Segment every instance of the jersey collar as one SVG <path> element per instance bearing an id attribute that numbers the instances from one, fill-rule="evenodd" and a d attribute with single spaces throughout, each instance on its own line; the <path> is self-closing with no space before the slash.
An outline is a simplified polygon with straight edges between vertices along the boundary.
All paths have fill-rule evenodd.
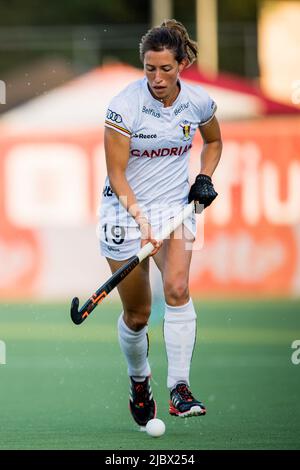
<path id="1" fill-rule="evenodd" d="M 182 83 L 178 78 L 178 82 L 180 89 L 178 95 L 176 99 L 171 106 L 164 108 L 163 102 L 162 102 L 154 97 L 150 91 L 148 84 L 147 78 L 145 77 L 144 76 L 143 82 L 144 88 L 148 97 L 149 98 L 150 98 L 155 105 L 161 108 L 168 109 L 172 108 L 178 104 L 179 100 L 180 100 L 183 98 L 183 94 Z"/>

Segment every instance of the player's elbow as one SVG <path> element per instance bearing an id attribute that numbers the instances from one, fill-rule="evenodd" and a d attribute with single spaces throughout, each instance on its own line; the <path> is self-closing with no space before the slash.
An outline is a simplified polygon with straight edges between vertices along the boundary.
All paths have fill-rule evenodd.
<path id="1" fill-rule="evenodd" d="M 216 152 L 217 154 L 219 159 L 220 159 L 222 152 L 223 147 L 223 143 L 221 137 L 216 141 L 215 140 Z"/>
<path id="2" fill-rule="evenodd" d="M 112 189 L 114 192 L 118 192 L 117 189 L 118 188 L 120 187 L 126 178 L 125 173 L 124 171 L 118 169 L 114 169 L 112 170 L 108 170 L 108 176 L 110 183 L 110 185 Z"/>
<path id="3" fill-rule="evenodd" d="M 210 155 L 215 157 L 215 159 L 220 159 L 222 152 L 223 144 L 221 138 L 219 138 L 217 139 L 212 141 L 205 144 L 204 146 L 204 150 Z"/>
<path id="4" fill-rule="evenodd" d="M 220 137 L 206 143 L 212 150 L 221 152 L 223 147 L 223 145 L 221 137 Z"/>

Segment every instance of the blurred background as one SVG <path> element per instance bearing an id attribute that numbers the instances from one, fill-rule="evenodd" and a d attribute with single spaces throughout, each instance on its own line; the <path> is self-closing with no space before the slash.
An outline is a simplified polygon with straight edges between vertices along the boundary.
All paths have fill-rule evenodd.
<path id="1" fill-rule="evenodd" d="M 232 0 L 164 0 L 126 0 L 110 2 L 99 0 L 65 0 L 63 8 L 58 0 L 54 0 L 44 8 L 35 0 L 9 2 L 0 0 L 0 77 L 1 81 L 0 130 L 0 298 L 63 300 L 74 293 L 87 296 L 109 274 L 105 262 L 99 255 L 96 227 L 99 202 L 106 171 L 103 150 L 103 120 L 108 101 L 129 82 L 144 75 L 138 53 L 139 38 L 153 25 L 158 25 L 165 17 L 174 17 L 184 23 L 200 48 L 199 63 L 184 72 L 183 78 L 203 85 L 217 102 L 224 143 L 223 158 L 214 178 L 220 197 L 205 214 L 205 244 L 195 249 L 191 281 L 193 294 L 256 295 L 300 296 L 300 134 L 299 130 L 300 88 L 300 1 L 250 0 L 238 2 Z M 198 171 L 201 142 L 199 137 L 193 148 L 191 160 L 191 180 Z"/>
<path id="2" fill-rule="evenodd" d="M 50 2 L 34 0 L 0 0 L 0 386 L 1 414 L 0 448 L 17 449 L 299 449 L 300 423 L 299 393 L 300 343 L 300 0 L 113 0 L 54 0 Z M 80 328 L 73 325 L 69 317 L 70 299 L 77 294 L 83 303 L 110 275 L 105 259 L 100 256 L 96 231 L 99 206 L 106 170 L 103 145 L 104 116 L 110 99 L 132 81 L 144 76 L 137 49 L 140 38 L 153 25 L 172 17 L 184 23 L 200 49 L 199 62 L 182 73 L 184 80 L 202 85 L 216 101 L 224 145 L 222 159 L 213 178 L 219 197 L 204 213 L 205 222 L 198 216 L 198 232 L 193 255 L 190 284 L 198 316 L 197 341 L 192 364 L 192 391 L 207 404 L 208 413 L 204 420 L 184 420 L 180 424 L 168 415 L 168 391 L 166 387 L 166 360 L 161 327 L 164 304 L 158 272 L 153 266 L 151 273 L 154 299 L 149 331 L 153 391 L 158 403 L 159 416 L 166 421 L 167 434 L 157 441 L 136 430 L 128 411 L 128 381 L 126 367 L 118 346 L 116 324 L 121 308 L 116 289 Z M 191 182 L 199 170 L 199 158 L 202 143 L 198 135 L 193 145 L 190 166 Z"/>

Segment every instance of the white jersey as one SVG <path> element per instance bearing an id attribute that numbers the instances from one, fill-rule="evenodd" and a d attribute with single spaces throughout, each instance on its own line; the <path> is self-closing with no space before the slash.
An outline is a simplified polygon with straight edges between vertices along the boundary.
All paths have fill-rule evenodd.
<path id="1" fill-rule="evenodd" d="M 126 178 L 134 193 L 139 205 L 154 224 L 163 214 L 167 213 L 171 215 L 186 203 L 189 191 L 188 166 L 190 150 L 192 146 L 193 139 L 198 127 L 208 123 L 214 116 L 216 109 L 216 104 L 202 87 L 198 85 L 190 85 L 180 80 L 180 91 L 173 105 L 169 107 L 164 107 L 162 102 L 154 98 L 149 90 L 146 77 L 131 84 L 115 97 L 110 103 L 105 122 L 105 126 L 118 132 L 130 139 L 130 152 L 126 174 Z M 103 192 L 100 217 L 102 223 L 110 223 L 122 226 L 137 226 L 135 221 L 121 205 L 111 188 L 107 176 Z"/>

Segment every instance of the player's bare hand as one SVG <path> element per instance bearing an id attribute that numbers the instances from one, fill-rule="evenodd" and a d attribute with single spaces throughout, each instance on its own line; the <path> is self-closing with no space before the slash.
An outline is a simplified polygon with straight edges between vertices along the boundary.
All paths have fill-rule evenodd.
<path id="1" fill-rule="evenodd" d="M 162 245 L 162 241 L 157 240 L 154 235 L 152 231 L 151 224 L 150 226 L 149 222 L 144 222 L 144 223 L 140 225 L 141 239 L 141 248 L 149 242 L 154 246 L 154 250 L 150 253 L 150 257 L 154 255 L 158 252 Z"/>

